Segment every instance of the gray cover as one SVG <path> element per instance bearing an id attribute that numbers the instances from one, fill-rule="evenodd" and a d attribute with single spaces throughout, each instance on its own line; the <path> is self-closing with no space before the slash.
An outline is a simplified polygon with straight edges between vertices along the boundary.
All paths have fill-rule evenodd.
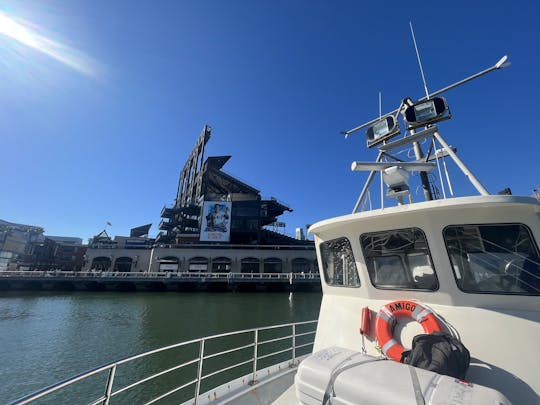
<path id="1" fill-rule="evenodd" d="M 511 405 L 507 398 L 502 394 L 492 389 L 458 380 L 452 377 L 445 376 L 429 371 L 416 368 L 389 360 L 382 359 L 339 347 L 331 347 L 313 354 L 301 363 L 295 378 L 296 396 L 302 405 L 321 405 L 327 392 L 328 403 L 333 405 L 386 404 L 466 405 L 470 404 L 489 405 Z"/>

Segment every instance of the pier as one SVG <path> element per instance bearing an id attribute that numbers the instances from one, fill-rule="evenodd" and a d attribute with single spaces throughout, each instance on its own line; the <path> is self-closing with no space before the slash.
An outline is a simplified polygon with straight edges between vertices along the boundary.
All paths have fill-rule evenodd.
<path id="1" fill-rule="evenodd" d="M 5 271 L 0 273 L 0 290 L 28 290 L 69 291 L 73 290 L 86 291 L 321 291 L 320 275 L 316 273 L 237 273 L 191 272 L 85 272 L 63 271 Z"/>

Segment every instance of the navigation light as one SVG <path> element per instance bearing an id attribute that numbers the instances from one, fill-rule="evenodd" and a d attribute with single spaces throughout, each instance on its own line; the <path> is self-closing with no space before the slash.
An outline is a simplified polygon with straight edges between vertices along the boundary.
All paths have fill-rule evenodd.
<path id="1" fill-rule="evenodd" d="M 367 143 L 367 147 L 370 148 L 384 141 L 394 137 L 398 135 L 400 131 L 399 123 L 395 121 L 394 116 L 388 116 L 383 118 L 367 129 L 366 133 Z"/>
<path id="2" fill-rule="evenodd" d="M 510 63 L 512 62 L 508 61 L 508 57 L 509 56 L 505 55 L 495 64 L 495 68 L 498 69 L 504 68 L 509 66 L 512 64 Z"/>

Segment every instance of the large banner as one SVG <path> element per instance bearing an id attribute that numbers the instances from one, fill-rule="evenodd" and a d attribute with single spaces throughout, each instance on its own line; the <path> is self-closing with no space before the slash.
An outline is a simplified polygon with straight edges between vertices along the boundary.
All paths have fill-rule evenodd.
<path id="1" fill-rule="evenodd" d="M 231 210 L 232 202 L 225 202 L 205 201 L 203 207 L 202 223 L 201 226 L 200 241 L 229 242 L 230 238 Z"/>

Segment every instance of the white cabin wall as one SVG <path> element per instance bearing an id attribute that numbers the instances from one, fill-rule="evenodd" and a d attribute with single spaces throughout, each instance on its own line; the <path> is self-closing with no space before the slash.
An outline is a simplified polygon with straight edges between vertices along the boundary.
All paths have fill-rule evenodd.
<path id="1" fill-rule="evenodd" d="M 473 361 L 467 378 L 473 382 L 500 390 L 514 403 L 536 403 L 537 399 L 535 392 L 540 392 L 540 379 L 537 374 L 540 355 L 540 297 L 491 294 L 472 294 L 461 291 L 457 286 L 441 231 L 448 225 L 491 223 L 522 223 L 528 225 L 540 249 L 540 204 L 531 203 L 530 199 L 510 196 L 491 196 L 487 197 L 471 197 L 422 203 L 345 216 L 315 224 L 312 229 L 317 247 L 321 242 L 344 236 L 350 240 L 361 284 L 359 288 L 330 286 L 325 283 L 319 250 L 318 257 L 324 296 L 322 301 L 314 351 L 331 346 L 338 346 L 358 351 L 362 350 L 362 337 L 359 331 L 363 306 L 367 306 L 376 313 L 383 305 L 396 300 L 413 300 L 430 307 L 458 332 L 465 345 L 470 350 Z M 425 232 L 440 287 L 438 292 L 376 289 L 371 283 L 362 253 L 359 237 L 362 233 L 419 226 Z M 403 322 L 400 337 L 405 347 L 409 346 L 413 336 L 422 331 L 416 322 Z M 366 352 L 375 355 L 381 354 L 376 347 L 373 315 L 372 326 L 372 337 L 364 340 Z"/>

